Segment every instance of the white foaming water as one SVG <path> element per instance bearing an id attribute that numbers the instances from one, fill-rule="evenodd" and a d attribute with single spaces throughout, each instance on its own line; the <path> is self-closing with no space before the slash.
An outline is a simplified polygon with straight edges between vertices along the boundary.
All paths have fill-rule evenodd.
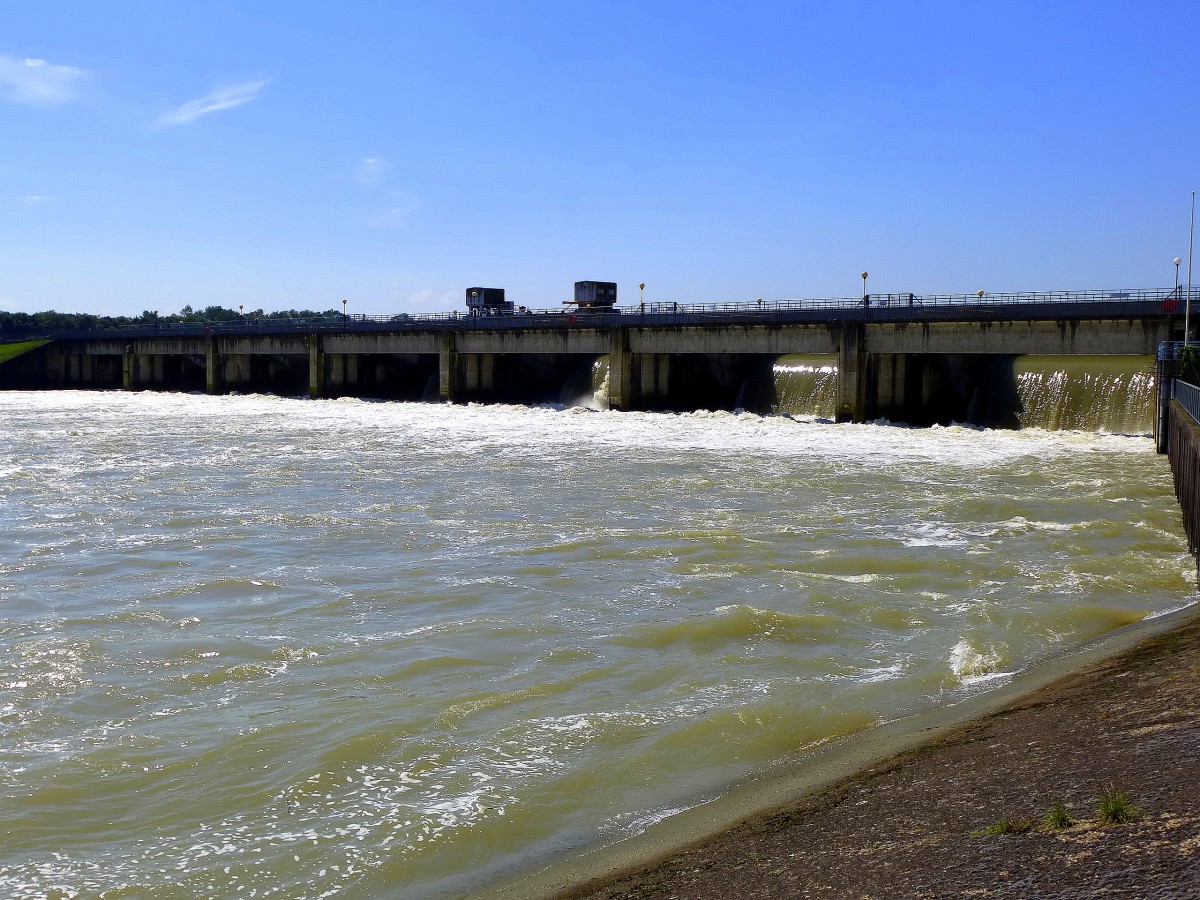
<path id="1" fill-rule="evenodd" d="M 999 670 L 1003 660 L 1003 651 L 993 645 L 980 650 L 972 645 L 970 641 L 964 639 L 959 641 L 950 652 L 950 667 L 955 676 L 965 683 L 976 683 L 983 680 L 1010 676 L 1014 673 Z"/>
<path id="2" fill-rule="evenodd" d="M 0 451 L 0 684 L 0 808 L 9 830 L 0 858 L 0 893 L 15 897 L 123 892 L 140 896 L 451 896 L 549 854 L 629 834 L 830 738 L 985 687 L 1051 652 L 1189 601 L 1184 546 L 1166 467 L 1147 439 L 1095 434 L 839 426 L 744 414 L 623 414 L 586 410 L 108 393 L 1 393 L 9 440 Z"/>

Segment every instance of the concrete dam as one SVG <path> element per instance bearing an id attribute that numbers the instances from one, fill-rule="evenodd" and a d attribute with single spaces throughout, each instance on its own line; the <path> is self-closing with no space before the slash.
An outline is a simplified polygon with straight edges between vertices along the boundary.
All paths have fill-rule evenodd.
<path id="1" fill-rule="evenodd" d="M 1095 291 L 977 296 L 876 295 L 862 300 L 795 301 L 704 306 L 653 304 L 598 312 L 409 316 L 191 324 L 51 335 L 50 342 L 0 365 L 0 387 L 204 391 L 463 402 L 568 403 L 592 393 L 611 409 L 680 411 L 715 409 L 802 413 L 851 422 L 884 418 L 921 425 L 957 421 L 1002 428 L 1031 424 L 1031 415 L 1048 427 L 1087 427 L 1090 406 L 1130 406 L 1113 430 L 1149 430 L 1154 419 L 1154 355 L 1159 344 L 1180 334 L 1184 316 L 1174 291 Z"/>

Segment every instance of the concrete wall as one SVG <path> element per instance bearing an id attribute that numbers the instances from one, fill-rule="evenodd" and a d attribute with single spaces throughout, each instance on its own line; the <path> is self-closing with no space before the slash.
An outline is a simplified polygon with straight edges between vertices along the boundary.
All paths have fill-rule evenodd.
<path id="1" fill-rule="evenodd" d="M 828 323 L 812 325 L 783 325 L 708 327 L 691 326 L 675 327 L 629 327 L 628 347 L 632 353 L 681 354 L 737 354 L 780 355 L 792 353 L 830 354 L 838 351 L 846 325 Z"/>
<path id="2" fill-rule="evenodd" d="M 371 355 L 375 354 L 386 355 L 436 354 L 440 352 L 443 333 L 429 332 L 408 332 L 404 333 L 332 333 L 319 335 L 325 352 L 333 353 Z"/>
<path id="3" fill-rule="evenodd" d="M 610 331 L 593 328 L 574 327 L 565 329 L 547 329 L 512 331 L 463 331 L 454 334 L 456 347 L 459 352 L 468 353 L 562 355 L 580 354 L 595 355 L 609 352 Z"/>
<path id="4" fill-rule="evenodd" d="M 872 323 L 866 325 L 864 349 L 871 353 L 918 354 L 1088 355 L 1154 355 L 1160 343 L 1170 339 L 1170 321 L 1166 319 L 1127 319 L 1123 320 L 1013 321 L 958 323 Z"/>

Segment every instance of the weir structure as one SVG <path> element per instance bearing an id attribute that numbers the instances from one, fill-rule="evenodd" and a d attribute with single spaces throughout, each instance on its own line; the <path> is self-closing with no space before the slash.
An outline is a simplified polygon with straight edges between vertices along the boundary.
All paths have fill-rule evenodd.
<path id="1" fill-rule="evenodd" d="M 585 383 L 597 359 L 607 358 L 607 405 L 620 410 L 750 409 L 756 403 L 747 387 L 784 354 L 817 355 L 836 365 L 836 420 L 862 421 L 881 417 L 918 424 L 959 421 L 998 426 L 1015 426 L 1014 361 L 1027 355 L 1144 357 L 1149 370 L 1159 344 L 1176 336 L 1184 319 L 1174 291 L 1124 290 L 931 296 L 875 295 L 855 300 L 808 300 L 705 305 L 655 303 L 602 312 L 531 311 L 511 315 L 347 316 L 333 320 L 278 320 L 151 326 L 115 331 L 60 333 L 49 343 L 0 366 L 0 387 L 266 392 L 317 397 L 351 396 L 461 402 L 561 402 L 570 383 Z"/>

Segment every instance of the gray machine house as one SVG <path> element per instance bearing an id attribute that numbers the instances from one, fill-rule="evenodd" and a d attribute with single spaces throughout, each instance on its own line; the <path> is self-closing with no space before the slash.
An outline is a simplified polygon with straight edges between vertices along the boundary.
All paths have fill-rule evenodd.
<path id="1" fill-rule="evenodd" d="M 574 284 L 574 300 L 566 302 L 573 303 L 579 310 L 611 310 L 617 302 L 617 284 L 612 282 L 592 281 L 579 281 Z"/>
<path id="2" fill-rule="evenodd" d="M 501 288 L 470 287 L 466 289 L 466 303 L 469 313 L 473 315 L 500 315 L 512 313 L 514 309 L 514 303 L 505 301 L 505 291 Z"/>

